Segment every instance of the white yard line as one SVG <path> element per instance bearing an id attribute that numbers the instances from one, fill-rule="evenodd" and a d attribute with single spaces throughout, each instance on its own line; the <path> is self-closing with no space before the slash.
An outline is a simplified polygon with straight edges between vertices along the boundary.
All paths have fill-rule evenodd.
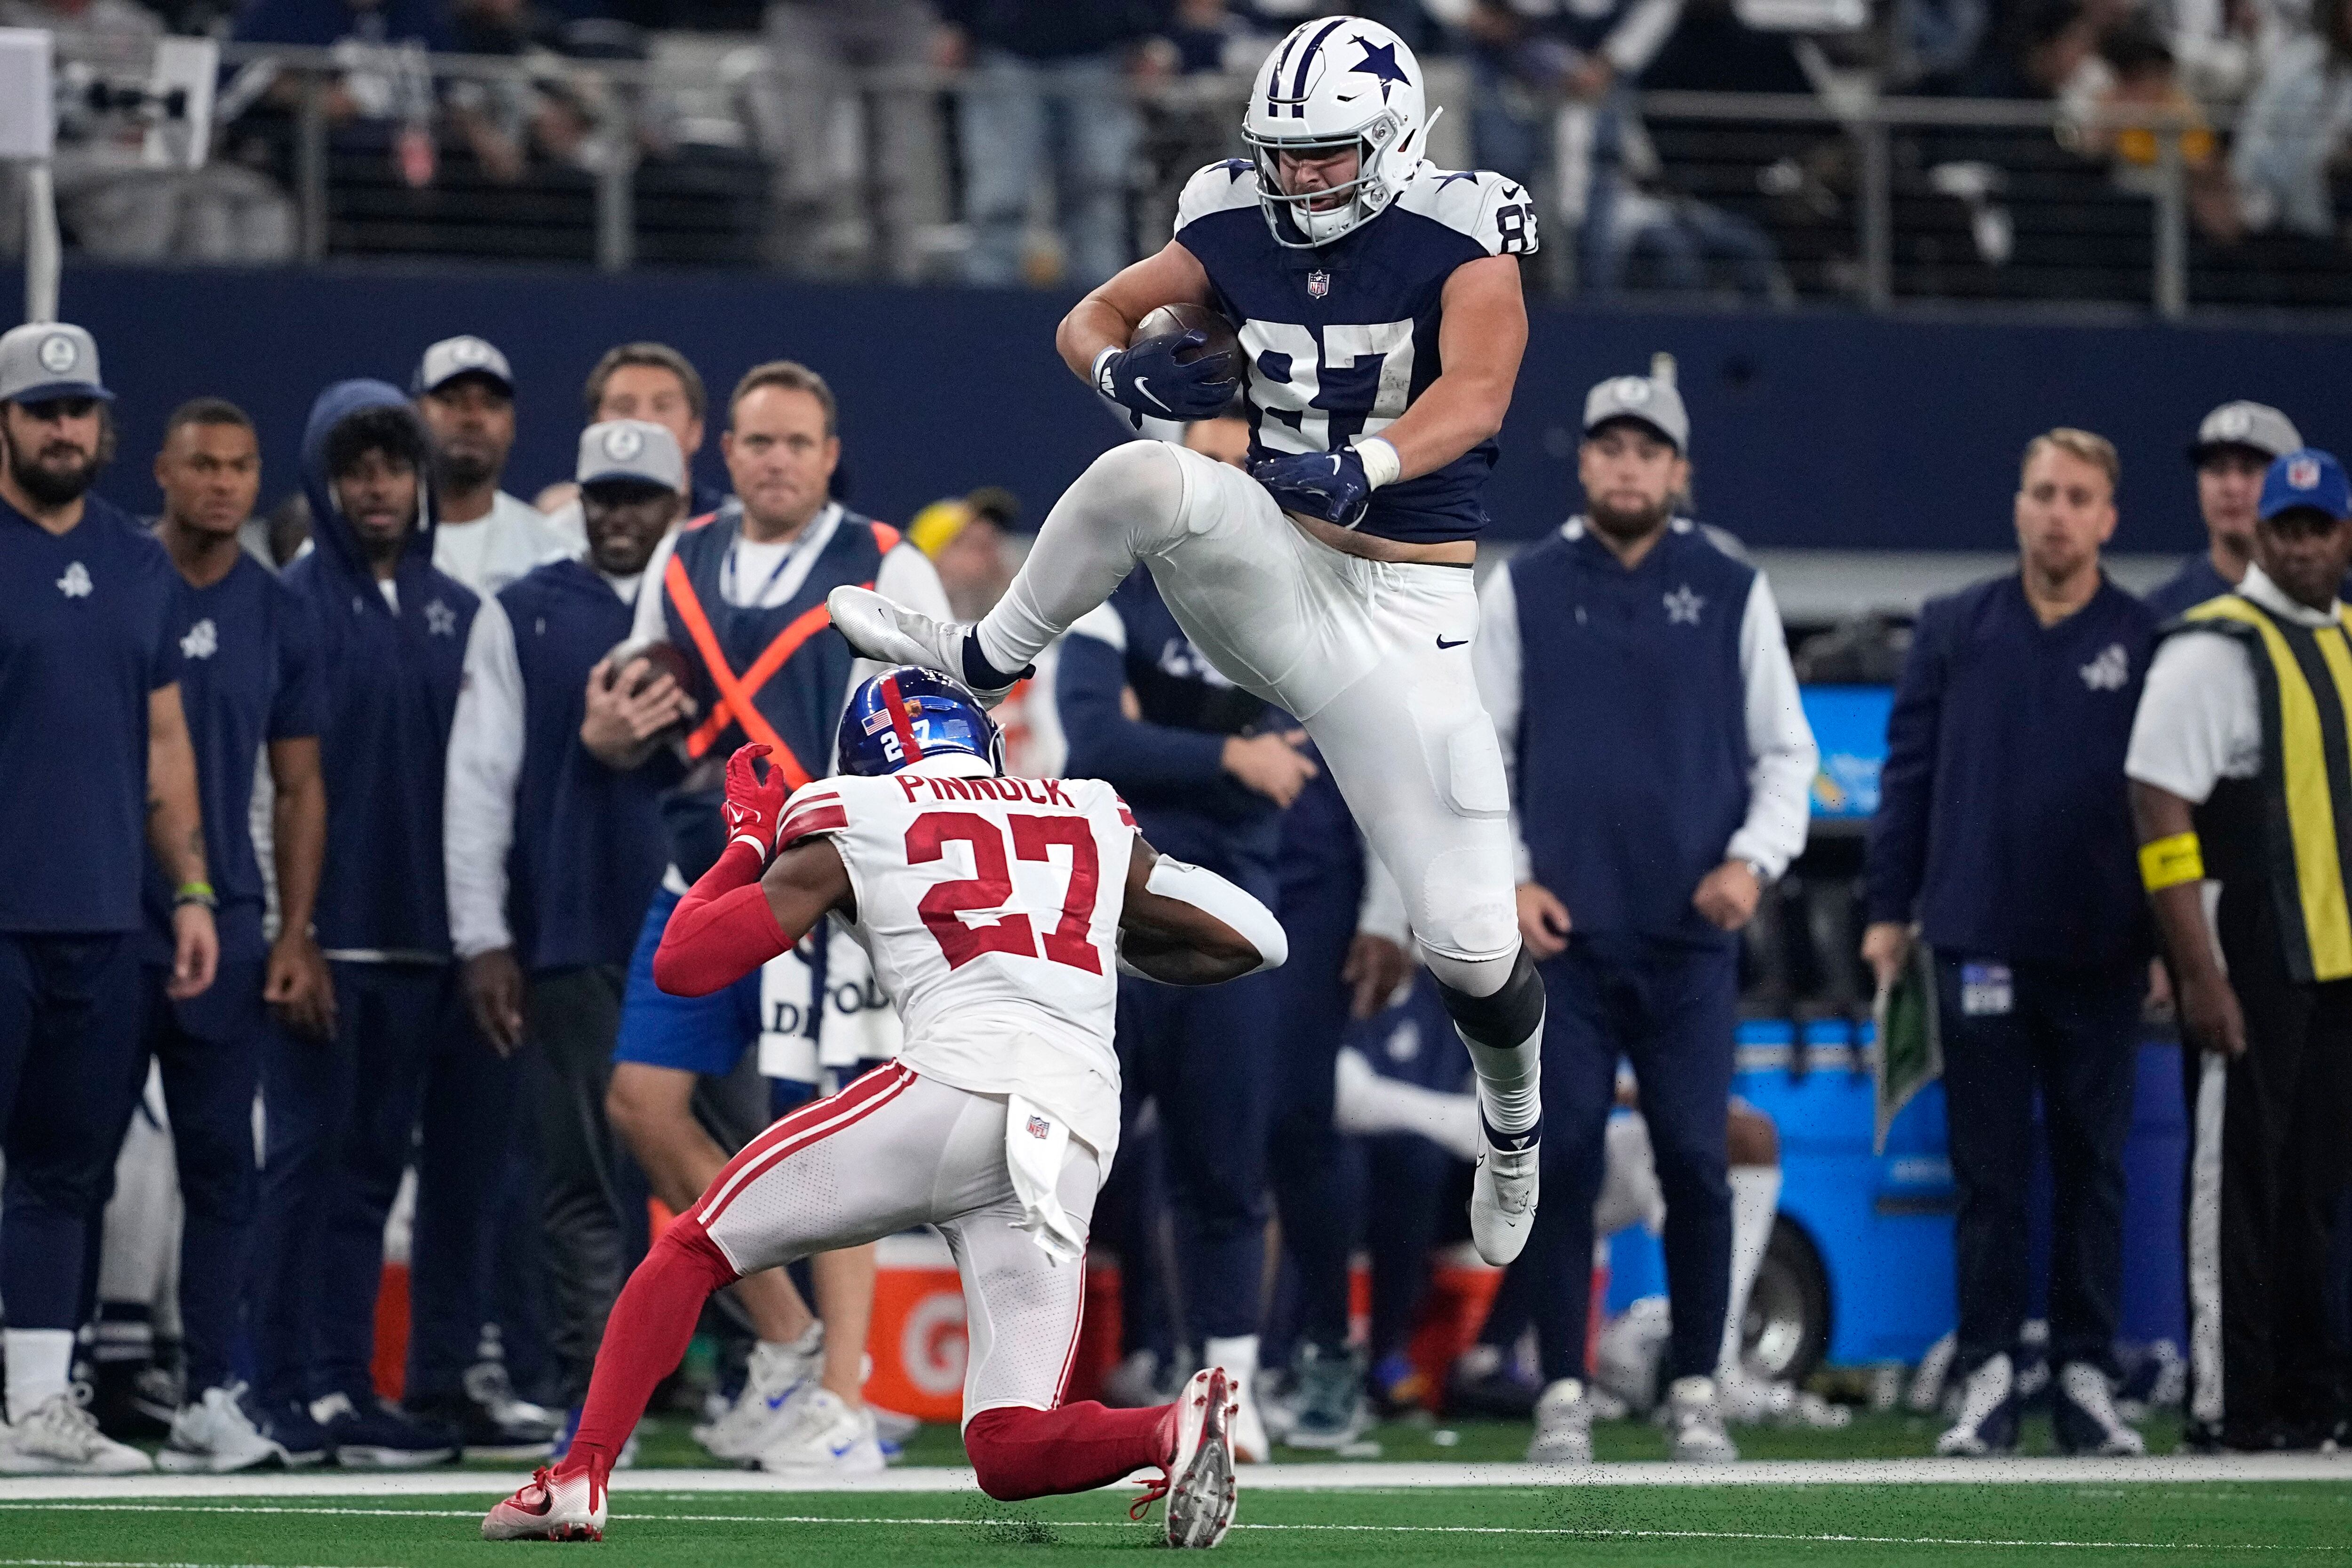
<path id="1" fill-rule="evenodd" d="M 1753 1461 L 1724 1466 L 1636 1462 L 1549 1468 L 1522 1464 L 1353 1462 L 1249 1466 L 1239 1473 L 1244 1490 L 1414 1490 L 1433 1488 L 1682 1487 L 1929 1484 L 2036 1484 L 2094 1485 L 2352 1480 L 2352 1457 L 2298 1455 L 2166 1456 L 2138 1459 L 2042 1458 Z M 21 1501 L 190 1498 L 496 1498 L 526 1479 L 523 1474 L 445 1469 L 396 1473 L 326 1469 L 223 1476 L 0 1477 L 0 1508 Z M 803 1482 L 741 1469 L 648 1469 L 619 1472 L 612 1479 L 616 1497 L 751 1492 L 955 1493 L 977 1489 L 970 1468 L 902 1467 L 866 1479 Z"/>
<path id="2" fill-rule="evenodd" d="M 1580 1540 L 1654 1540 L 1924 1547 L 2207 1552 L 2329 1550 L 2260 1543 L 2204 1543 L 2175 1542 L 1874 1536 L 1832 1533 L 1642 1530 L 1569 1527 L 1237 1522 L 1234 1530 L 1262 1532 L 1549 1537 Z M 651 1522 L 904 1528 L 921 1527 L 986 1531 L 992 1521 L 981 1513 L 960 1518 L 921 1517 L 666 1513 L 641 1517 Z M 417 1519 L 473 1518 L 473 1510 L 258 1506 L 230 1501 L 210 1504 L 100 1504 L 70 1511 L 147 1511 L 191 1514 L 371 1516 Z M 272 1568 L 268 1565 L 11 1558 L 0 1558 L 0 1568 Z M 1147 1531 L 1150 1526 L 1118 1521 L 1036 1521 L 1032 1527 L 1049 1532 L 1064 1530 Z M 67 1511 L 64 1504 L 16 1505 Z M 629 1516 L 614 1515 L 614 1524 L 625 1529 Z"/>

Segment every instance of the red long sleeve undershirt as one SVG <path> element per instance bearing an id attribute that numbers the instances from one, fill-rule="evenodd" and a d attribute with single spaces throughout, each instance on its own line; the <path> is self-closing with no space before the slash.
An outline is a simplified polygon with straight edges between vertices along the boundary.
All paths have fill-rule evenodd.
<path id="1" fill-rule="evenodd" d="M 672 911 L 652 964 L 657 987 L 676 996 L 700 996 L 714 993 L 754 972 L 764 963 L 790 949 L 797 939 L 782 929 L 759 881 L 765 868 L 758 849 L 740 839 L 730 842 L 718 861 L 696 883 Z"/>

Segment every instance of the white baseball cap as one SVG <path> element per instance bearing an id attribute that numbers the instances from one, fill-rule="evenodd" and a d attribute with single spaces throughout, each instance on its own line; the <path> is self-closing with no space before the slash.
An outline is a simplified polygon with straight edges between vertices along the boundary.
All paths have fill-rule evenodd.
<path id="1" fill-rule="evenodd" d="M 475 335 L 464 334 L 438 341 L 425 350 L 412 382 L 412 395 L 424 395 L 465 374 L 478 374 L 496 382 L 510 398 L 514 391 L 512 373 L 505 355 L 490 342 Z"/>
<path id="2" fill-rule="evenodd" d="M 675 436 L 667 427 L 645 420 L 621 419 L 593 425 L 583 431 L 580 441 L 575 479 L 583 487 L 603 480 L 633 479 L 674 491 L 684 489 L 686 472 L 683 456 Z"/>
<path id="3" fill-rule="evenodd" d="M 61 322 L 25 323 L 0 335 L 0 399 L 25 404 L 79 396 L 111 401 L 113 395 L 102 385 L 97 348 L 90 333 L 79 327 Z"/>

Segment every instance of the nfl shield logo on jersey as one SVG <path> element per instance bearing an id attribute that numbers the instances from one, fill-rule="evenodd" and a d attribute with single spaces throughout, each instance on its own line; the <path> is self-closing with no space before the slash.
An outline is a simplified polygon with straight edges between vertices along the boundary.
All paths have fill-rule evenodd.
<path id="1" fill-rule="evenodd" d="M 1307 290 L 1311 298 L 1323 299 L 1328 295 L 1331 281 L 1329 272 L 1318 269 L 1309 272 L 1307 280 Z"/>
<path id="2" fill-rule="evenodd" d="M 1048 1136 L 1050 1129 L 1049 1124 L 1043 1117 L 1033 1114 L 1026 1119 L 1025 1130 L 1034 1139 L 1044 1140 Z"/>

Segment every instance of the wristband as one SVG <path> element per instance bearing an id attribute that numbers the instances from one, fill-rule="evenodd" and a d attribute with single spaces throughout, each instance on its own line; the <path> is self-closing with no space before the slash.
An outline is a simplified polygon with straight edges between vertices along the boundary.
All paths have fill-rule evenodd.
<path id="1" fill-rule="evenodd" d="M 2150 892 L 2204 879 L 2205 873 L 2199 837 L 2194 832 L 2183 832 L 2145 843 L 2139 848 L 2139 862 L 2144 887 Z"/>
<path id="2" fill-rule="evenodd" d="M 202 879 L 194 879 L 183 883 L 174 890 L 174 907 L 188 904 L 200 904 L 209 909 L 216 909 L 218 902 L 215 891 L 209 882 Z"/>
<path id="3" fill-rule="evenodd" d="M 1097 389 L 1107 396 L 1114 395 L 1111 384 L 1108 376 L 1107 369 L 1111 360 L 1122 352 L 1118 346 L 1106 346 L 1096 357 L 1091 366 L 1090 378 Z"/>
<path id="4" fill-rule="evenodd" d="M 1401 476 L 1402 460 L 1391 444 L 1380 437 L 1357 437 L 1351 444 L 1363 465 L 1367 479 L 1371 489 L 1376 489 L 1394 481 Z"/>

